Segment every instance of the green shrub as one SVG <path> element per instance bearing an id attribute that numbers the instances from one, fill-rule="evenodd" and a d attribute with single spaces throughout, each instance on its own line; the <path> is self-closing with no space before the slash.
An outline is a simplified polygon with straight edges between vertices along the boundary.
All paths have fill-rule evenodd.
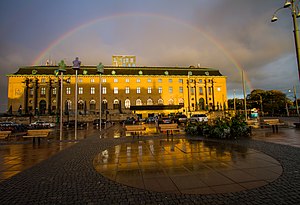
<path id="1" fill-rule="evenodd" d="M 241 116 L 235 116 L 230 119 L 228 118 L 219 118 L 208 123 L 202 122 L 188 123 L 185 130 L 187 134 L 200 136 L 204 136 L 209 138 L 230 139 L 236 139 L 240 137 L 249 136 L 250 134 L 250 130 L 246 123 Z"/>

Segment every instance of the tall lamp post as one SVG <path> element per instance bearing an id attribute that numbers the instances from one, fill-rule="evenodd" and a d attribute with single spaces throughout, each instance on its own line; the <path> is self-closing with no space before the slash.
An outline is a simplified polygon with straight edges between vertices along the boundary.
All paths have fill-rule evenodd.
<path id="1" fill-rule="evenodd" d="M 104 72 L 104 67 L 101 62 L 100 62 L 97 67 L 97 72 L 99 75 L 99 129 L 101 132 L 102 126 L 102 81 L 101 83 L 102 79 L 102 75 Z"/>
<path id="2" fill-rule="evenodd" d="M 297 63 L 298 69 L 299 81 L 300 79 L 300 57 L 299 36 L 299 32 L 297 19 L 298 17 L 299 19 L 300 15 L 299 9 L 297 4 L 299 4 L 294 0 L 286 0 L 286 1 L 283 7 L 280 8 L 275 11 L 271 20 L 271 22 L 274 22 L 278 20 L 278 18 L 276 15 L 276 13 L 280 10 L 284 8 L 289 8 L 291 11 L 293 21 L 294 31 L 294 38 L 296 50 Z"/>
<path id="3" fill-rule="evenodd" d="M 73 62 L 73 66 L 72 69 L 75 70 L 75 78 L 76 76 L 75 81 L 75 140 L 77 140 L 77 124 L 78 118 L 77 120 L 78 115 L 77 111 L 78 105 L 78 71 L 80 68 L 81 62 L 77 56 Z"/>
<path id="4" fill-rule="evenodd" d="M 63 123 L 63 73 L 66 72 L 66 65 L 64 61 L 65 60 L 61 60 L 59 64 L 58 65 L 59 69 L 58 70 L 60 73 L 60 141 L 62 141 L 62 137 Z"/>

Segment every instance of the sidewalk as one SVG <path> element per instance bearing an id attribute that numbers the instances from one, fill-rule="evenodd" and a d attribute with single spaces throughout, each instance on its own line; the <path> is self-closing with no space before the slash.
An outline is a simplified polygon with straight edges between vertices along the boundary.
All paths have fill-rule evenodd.
<path id="1" fill-rule="evenodd" d="M 114 137 L 120 135 L 117 127 L 114 127 L 101 136 L 94 134 L 68 148 L 24 171 L 4 181 L 0 182 L 0 190 L 1 204 L 272 204 L 300 204 L 300 161 L 300 148 L 294 146 L 271 143 L 266 140 L 258 140 L 258 138 L 268 137 L 272 136 L 259 131 L 254 133 L 254 139 L 247 139 L 235 141 L 219 141 L 219 143 L 238 145 L 265 153 L 278 161 L 283 168 L 283 173 L 278 179 L 264 186 L 248 190 L 230 193 L 201 195 L 197 194 L 183 194 L 167 193 L 151 191 L 135 188 L 120 184 L 105 177 L 97 172 L 93 165 L 93 160 L 97 154 L 111 147 L 125 143 L 130 143 L 137 140 L 130 137 Z M 299 132 L 293 134 L 292 130 L 280 130 L 278 136 L 285 138 L 291 134 L 295 140 Z M 155 139 L 151 137 L 145 137 L 145 139 Z M 289 143 L 292 145 L 298 143 Z"/>

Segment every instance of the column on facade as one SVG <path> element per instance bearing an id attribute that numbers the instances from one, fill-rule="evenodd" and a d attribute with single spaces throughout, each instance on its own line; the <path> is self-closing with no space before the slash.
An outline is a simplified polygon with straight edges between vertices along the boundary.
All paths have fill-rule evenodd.
<path id="1" fill-rule="evenodd" d="M 208 110 L 208 99 L 207 86 L 207 79 L 204 80 L 205 86 L 204 84 L 205 92 L 205 107 L 206 105 L 205 109 Z"/>
<path id="2" fill-rule="evenodd" d="M 38 78 L 35 79 L 34 92 L 34 103 L 35 115 L 39 114 L 38 113 L 38 94 L 39 82 Z"/>
<path id="3" fill-rule="evenodd" d="M 24 104 L 25 114 L 28 114 L 29 113 L 28 109 L 29 99 L 29 82 L 30 82 L 29 78 L 26 78 L 24 82 L 25 83 L 24 94 L 25 99 L 24 100 Z"/>
<path id="4" fill-rule="evenodd" d="M 49 76 L 49 80 L 48 95 L 48 114 L 50 115 L 52 111 L 51 105 L 52 103 L 51 104 L 52 92 L 52 80 Z"/>
<path id="5" fill-rule="evenodd" d="M 215 102 L 214 89 L 214 79 L 211 80 L 212 84 L 212 98 L 213 102 L 212 109 L 215 110 Z"/>

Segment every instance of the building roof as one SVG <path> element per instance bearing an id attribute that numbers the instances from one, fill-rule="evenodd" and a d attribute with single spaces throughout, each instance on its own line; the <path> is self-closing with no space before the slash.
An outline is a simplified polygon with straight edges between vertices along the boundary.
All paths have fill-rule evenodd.
<path id="1" fill-rule="evenodd" d="M 185 76 L 189 75 L 191 76 L 195 75 L 196 76 L 223 76 L 218 69 L 205 68 L 185 67 L 122 67 L 108 66 L 104 66 L 104 75 L 135 75 L 139 76 L 148 75 L 158 75 L 169 76 L 167 75 L 174 76 L 174 75 Z M 11 75 L 55 75 L 55 71 L 58 71 L 58 66 L 30 66 L 26 67 L 21 67 L 17 72 Z M 97 75 L 97 66 L 81 66 L 80 70 L 78 71 L 78 75 Z M 65 75 L 75 75 L 75 70 L 73 70 L 71 66 L 67 66 L 66 69 Z"/>

